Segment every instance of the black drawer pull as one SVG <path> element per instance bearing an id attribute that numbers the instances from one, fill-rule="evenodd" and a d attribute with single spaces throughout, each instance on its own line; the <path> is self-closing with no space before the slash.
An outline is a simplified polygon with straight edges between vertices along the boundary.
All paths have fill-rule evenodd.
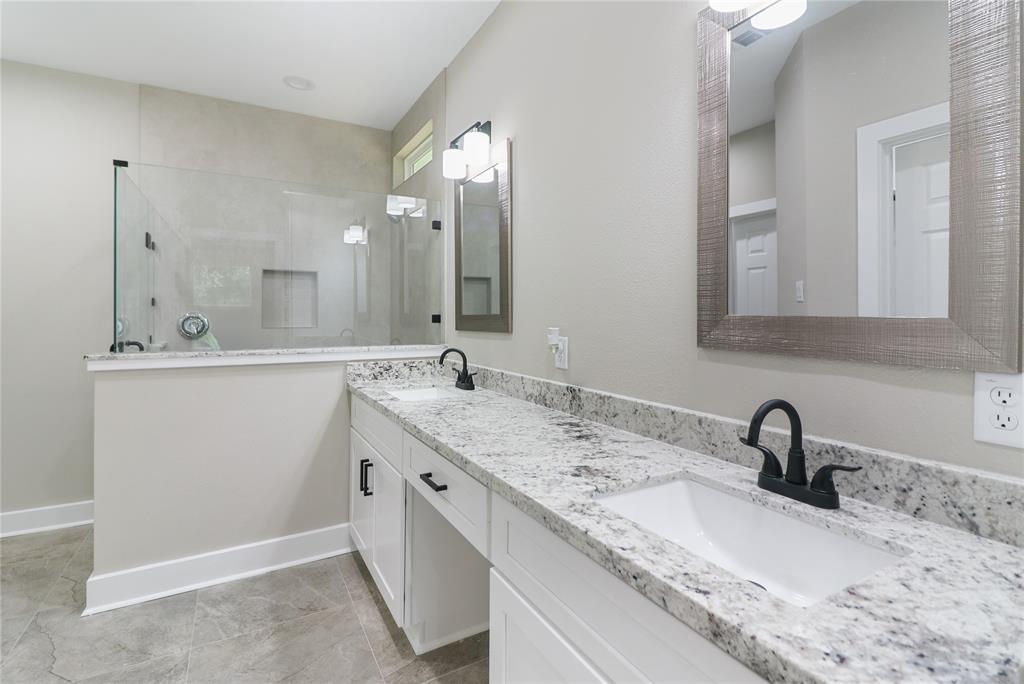
<path id="1" fill-rule="evenodd" d="M 373 494 L 369 487 L 369 468 L 374 465 L 370 459 L 364 459 L 361 461 L 362 471 L 361 475 L 362 479 L 361 481 L 363 486 L 362 491 L 364 496 L 372 496 Z"/>
<path id="2" fill-rule="evenodd" d="M 361 459 L 359 463 L 359 488 L 360 492 L 365 492 L 366 488 L 366 464 L 370 462 L 370 459 Z"/>
<path id="3" fill-rule="evenodd" d="M 428 485 L 432 490 L 436 492 L 440 492 L 444 491 L 448 489 L 448 485 L 440 485 L 436 483 L 431 479 L 432 475 L 432 472 L 419 474 L 420 479 Z"/>

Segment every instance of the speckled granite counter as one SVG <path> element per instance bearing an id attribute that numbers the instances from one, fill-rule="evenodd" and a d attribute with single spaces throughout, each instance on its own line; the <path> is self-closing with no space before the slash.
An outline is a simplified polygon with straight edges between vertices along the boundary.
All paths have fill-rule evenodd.
<path id="1" fill-rule="evenodd" d="M 483 389 L 448 400 L 405 402 L 392 398 L 386 390 L 452 383 L 452 377 L 415 364 L 369 364 L 350 368 L 349 390 L 401 423 L 411 433 L 661 607 L 771 681 L 856 682 L 927 681 L 958 682 L 1019 682 L 1024 652 L 1024 550 L 846 498 L 839 511 L 823 511 L 759 490 L 754 470 Z M 684 477 L 742 496 L 762 505 L 906 555 L 901 560 L 809 608 L 799 608 L 777 598 L 593 502 L 594 495 Z"/>

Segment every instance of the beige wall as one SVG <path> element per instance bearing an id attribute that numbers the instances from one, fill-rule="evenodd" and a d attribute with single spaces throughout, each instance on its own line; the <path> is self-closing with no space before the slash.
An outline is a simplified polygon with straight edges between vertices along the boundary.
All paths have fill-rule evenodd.
<path id="1" fill-rule="evenodd" d="M 81 355 L 104 350 L 110 343 L 112 299 L 112 159 L 138 157 L 138 86 L 6 61 L 0 73 L 2 84 L 2 422 L 0 444 L 2 452 L 2 510 L 9 511 L 92 499 L 92 379 L 84 368 Z"/>
<path id="2" fill-rule="evenodd" d="M 1024 476 L 1024 456 L 1018 451 L 972 441 L 972 374 L 701 350 L 696 347 L 696 14 L 707 3 L 505 3 L 501 4 L 448 69 L 446 84 L 449 134 L 461 123 L 486 116 L 494 121 L 496 138 L 513 136 L 514 199 L 513 204 L 514 334 L 455 333 L 452 322 L 453 293 L 447 293 L 447 341 L 466 350 L 471 361 L 747 420 L 762 399 L 785 396 L 800 408 L 808 432 L 938 460 Z M 543 337 L 545 326 L 559 326 L 570 339 L 570 371 L 555 371 Z"/>
<path id="3" fill-rule="evenodd" d="M 347 454 L 349 415 L 344 363 L 315 364 L 97 373 L 95 386 L 96 434 L 95 572 L 104 573 L 334 525 L 348 520 L 348 483 Z"/>
<path id="4" fill-rule="evenodd" d="M 775 130 L 775 123 L 772 121 L 730 136 L 729 145 L 729 206 L 735 206 L 776 197 Z"/>
<path id="5" fill-rule="evenodd" d="M 857 316 L 856 132 L 859 127 L 947 101 L 949 97 L 948 38 L 947 5 L 943 2 L 913 0 L 905 2 L 861 2 L 805 30 L 779 77 L 776 88 L 777 149 L 803 153 L 803 163 L 780 156 L 777 176 L 790 177 L 778 192 L 779 246 L 784 254 L 802 250 L 806 257 L 792 270 L 784 260 L 779 273 L 780 302 L 784 313 Z M 792 302 L 795 280 L 805 280 L 805 309 Z"/>

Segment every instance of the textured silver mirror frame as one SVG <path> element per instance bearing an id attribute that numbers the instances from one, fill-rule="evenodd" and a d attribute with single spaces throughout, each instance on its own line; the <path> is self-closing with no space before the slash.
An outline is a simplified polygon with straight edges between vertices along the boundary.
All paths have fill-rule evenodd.
<path id="1" fill-rule="evenodd" d="M 957 369 L 1015 372 L 1021 371 L 1021 264 L 1021 0 L 949 0 L 951 151 L 951 201 L 949 318 L 887 318 L 787 316 L 731 316 L 728 311 L 728 178 L 729 28 L 743 22 L 752 12 L 719 13 L 706 8 L 698 15 L 698 347 L 761 352 L 845 360 Z"/>

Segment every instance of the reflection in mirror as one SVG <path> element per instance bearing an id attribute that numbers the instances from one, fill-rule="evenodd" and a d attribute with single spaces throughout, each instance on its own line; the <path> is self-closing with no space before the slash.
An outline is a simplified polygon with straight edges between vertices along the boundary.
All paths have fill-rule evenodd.
<path id="1" fill-rule="evenodd" d="M 462 186 L 462 243 L 461 262 L 462 313 L 468 315 L 500 314 L 500 299 L 499 202 L 497 180 L 495 169 L 491 167 L 472 178 Z"/>
<path id="2" fill-rule="evenodd" d="M 757 14 L 730 31 L 729 134 L 729 311 L 734 315 L 947 317 L 949 284 L 949 60 L 947 3 L 939 0 L 811 0 L 801 19 L 774 30 L 757 29 Z"/>
<path id="3" fill-rule="evenodd" d="M 511 333 L 511 289 L 511 142 L 506 139 L 493 146 L 491 152 L 493 163 L 487 166 L 470 168 L 467 179 L 457 182 L 454 210 L 455 228 L 455 284 L 456 330 Z"/>

